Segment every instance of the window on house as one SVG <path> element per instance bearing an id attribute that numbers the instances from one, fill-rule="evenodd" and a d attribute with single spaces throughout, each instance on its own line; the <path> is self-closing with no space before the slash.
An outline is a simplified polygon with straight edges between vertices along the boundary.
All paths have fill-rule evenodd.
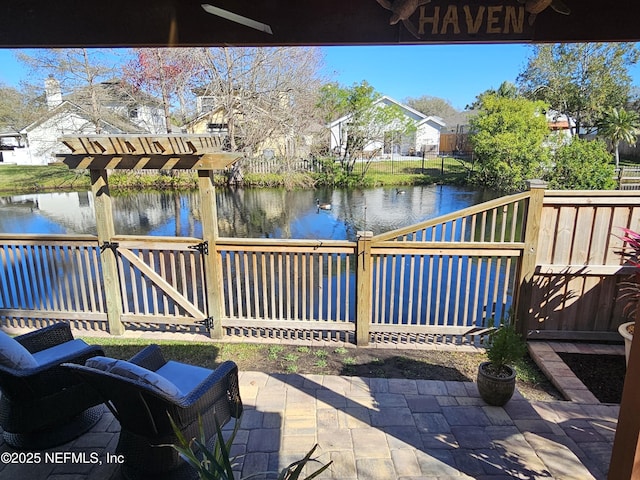
<path id="1" fill-rule="evenodd" d="M 224 123 L 208 123 L 207 126 L 207 132 L 210 133 L 220 133 L 227 132 L 228 128 L 228 124 Z"/>

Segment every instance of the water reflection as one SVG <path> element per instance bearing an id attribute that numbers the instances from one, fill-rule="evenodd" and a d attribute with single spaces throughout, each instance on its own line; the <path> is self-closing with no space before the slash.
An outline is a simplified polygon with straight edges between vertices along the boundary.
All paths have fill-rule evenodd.
<path id="1" fill-rule="evenodd" d="M 354 240 L 357 230 L 370 230 L 377 234 L 409 225 L 445 214 L 494 198 L 493 194 L 460 187 L 446 186 L 418 186 L 404 188 L 404 193 L 398 194 L 395 188 L 386 188 L 339 190 L 311 190 L 289 191 L 278 189 L 218 189 L 217 194 L 218 222 L 219 234 L 224 237 L 255 238 L 281 238 Z M 89 192 L 72 192 L 23 195 L 0 198 L 0 233 L 39 233 L 96 234 L 93 195 Z M 116 234 L 201 237 L 202 231 L 199 215 L 199 198 L 197 193 L 159 193 L 142 192 L 114 197 L 113 209 Z M 330 210 L 317 209 L 316 199 L 332 205 Z"/>

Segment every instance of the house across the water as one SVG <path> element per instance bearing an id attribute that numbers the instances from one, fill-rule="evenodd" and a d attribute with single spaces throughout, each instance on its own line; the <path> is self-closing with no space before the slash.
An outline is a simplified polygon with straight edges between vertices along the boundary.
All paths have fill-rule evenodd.
<path id="1" fill-rule="evenodd" d="M 46 110 L 38 119 L 20 130 L 5 130 L 0 133 L 0 162 L 22 165 L 44 165 L 55 161 L 55 154 L 66 148 L 58 141 L 62 135 L 121 134 L 157 134 L 166 132 L 164 113 L 161 103 L 149 95 L 135 91 L 127 84 L 118 80 L 103 82 L 94 87 L 93 93 L 98 99 L 98 106 L 92 107 L 92 93 L 87 86 L 63 96 L 59 82 L 50 76 L 45 82 Z"/>
<path id="2" fill-rule="evenodd" d="M 415 131 L 405 135 L 397 135 L 397 125 L 390 124 L 383 139 L 377 139 L 372 141 L 364 147 L 363 151 L 371 153 L 378 152 L 383 156 L 392 154 L 405 155 L 412 155 L 424 153 L 439 153 L 440 135 L 445 126 L 445 122 L 441 118 L 434 116 L 428 116 L 387 96 L 383 96 L 374 102 L 374 106 L 382 108 L 389 106 L 397 106 L 401 111 L 403 115 L 410 119 L 415 127 Z M 347 144 L 349 123 L 352 119 L 352 115 L 346 115 L 335 120 L 328 125 L 331 134 L 330 147 L 333 152 L 343 153 Z"/>

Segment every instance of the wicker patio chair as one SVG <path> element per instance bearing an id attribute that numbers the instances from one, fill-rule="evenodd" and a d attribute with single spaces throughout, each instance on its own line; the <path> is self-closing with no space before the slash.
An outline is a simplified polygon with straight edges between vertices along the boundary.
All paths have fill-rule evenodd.
<path id="1" fill-rule="evenodd" d="M 122 474 L 127 478 L 179 478 L 192 476 L 194 472 L 170 445 L 177 444 L 178 440 L 170 424 L 170 416 L 187 439 L 200 438 L 198 418 L 201 417 L 207 439 L 215 439 L 216 421 L 221 427 L 233 417 L 238 418 L 242 412 L 242 404 L 239 391 L 237 364 L 228 360 L 214 370 L 165 360 L 158 345 L 150 345 L 127 361 L 103 357 L 91 358 L 84 366 L 74 365 L 67 366 L 99 391 L 121 425 L 121 430 L 116 452 L 123 456 Z"/>
<path id="2" fill-rule="evenodd" d="M 104 354 L 100 347 L 88 345 L 83 340 L 74 339 L 68 323 L 59 323 L 13 338 L 0 330 L 0 423 L 5 441 L 11 446 L 21 449 L 43 449 L 68 442 L 90 429 L 98 420 L 104 411 L 101 399 L 91 387 L 73 375 L 60 365 L 69 362 L 82 364 L 91 357 Z"/>

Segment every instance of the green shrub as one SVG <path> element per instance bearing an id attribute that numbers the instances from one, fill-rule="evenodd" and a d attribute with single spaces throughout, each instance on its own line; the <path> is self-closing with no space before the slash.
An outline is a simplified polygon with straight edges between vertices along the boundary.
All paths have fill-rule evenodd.
<path id="1" fill-rule="evenodd" d="M 615 188 L 614 166 L 611 162 L 611 156 L 605 143 L 599 140 L 586 140 L 574 137 L 571 142 L 558 148 L 553 157 L 553 167 L 546 172 L 543 178 L 549 182 L 549 187 L 553 189 L 577 189 L 582 190 L 611 189 Z"/>
<path id="2" fill-rule="evenodd" d="M 549 132 L 545 116 L 542 112 L 547 108 L 544 103 L 531 101 L 521 98 L 508 98 L 495 95 L 485 95 L 482 100 L 479 113 L 469 121 L 472 132 L 471 140 L 477 160 L 477 169 L 474 173 L 473 183 L 502 192 L 523 190 L 527 179 L 538 178 L 548 161 L 548 152 L 543 143 Z"/>
<path id="3" fill-rule="evenodd" d="M 493 365 L 494 369 L 501 370 L 506 364 L 511 366 L 522 358 L 526 352 L 526 344 L 520 335 L 515 330 L 514 323 L 510 324 L 503 324 L 490 335 L 490 343 L 486 350 L 488 359 Z"/>
<path id="4" fill-rule="evenodd" d="M 321 166 L 320 173 L 315 174 L 316 184 L 324 186 L 329 186 L 354 187 L 361 186 L 362 179 L 361 175 L 348 172 L 344 165 L 332 158 L 323 158 L 318 160 Z"/>

